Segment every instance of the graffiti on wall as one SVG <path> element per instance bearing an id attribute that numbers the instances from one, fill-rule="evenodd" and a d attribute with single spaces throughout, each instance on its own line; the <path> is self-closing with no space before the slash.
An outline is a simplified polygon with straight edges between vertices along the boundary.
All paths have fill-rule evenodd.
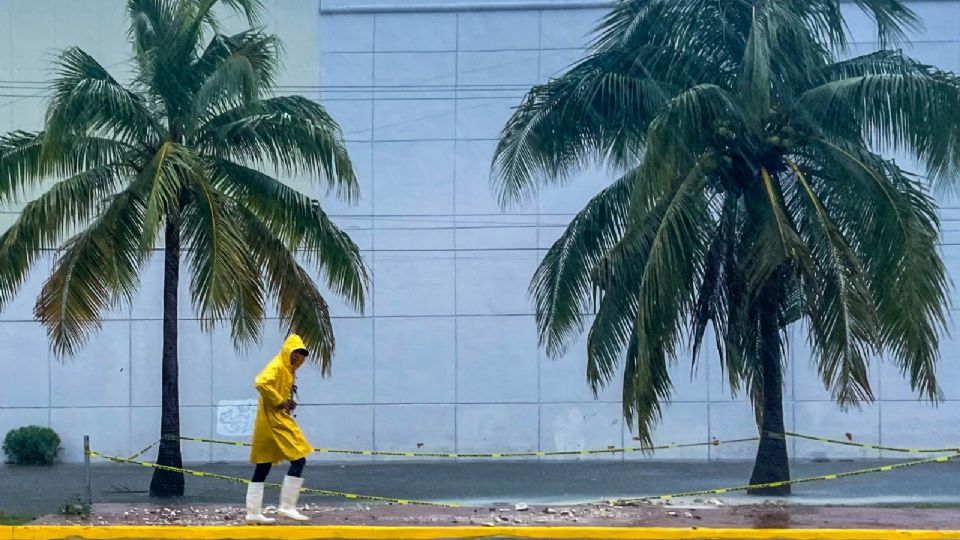
<path id="1" fill-rule="evenodd" d="M 223 400 L 218 402 L 216 429 L 218 435 L 222 436 L 235 437 L 248 436 L 252 435 L 257 406 L 257 400 Z"/>

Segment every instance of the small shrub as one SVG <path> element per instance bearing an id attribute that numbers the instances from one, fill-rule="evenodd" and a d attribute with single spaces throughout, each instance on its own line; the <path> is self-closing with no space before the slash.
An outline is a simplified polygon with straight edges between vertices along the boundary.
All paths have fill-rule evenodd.
<path id="1" fill-rule="evenodd" d="M 60 511 L 63 516 L 76 516 L 85 517 L 90 515 L 91 511 L 91 505 L 78 495 L 73 495 L 67 499 L 61 507 Z"/>
<path id="2" fill-rule="evenodd" d="M 17 526 L 29 523 L 35 519 L 33 516 L 25 515 L 9 514 L 1 510 L 0 511 L 0 526 Z"/>
<path id="3" fill-rule="evenodd" d="M 3 450 L 7 457 L 9 463 L 28 465 L 53 465 L 61 448 L 61 440 L 55 431 L 47 427 L 35 426 L 27 426 L 15 429 L 7 433 L 3 443 Z"/>

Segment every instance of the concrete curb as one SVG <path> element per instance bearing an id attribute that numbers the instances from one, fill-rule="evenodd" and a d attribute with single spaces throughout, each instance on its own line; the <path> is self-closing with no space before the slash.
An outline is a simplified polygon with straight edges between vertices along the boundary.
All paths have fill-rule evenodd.
<path id="1" fill-rule="evenodd" d="M 0 528 L 0 540 L 59 540 L 69 538 L 82 538 L 88 540 L 121 540 L 125 539 L 196 540 L 268 540 L 273 538 L 287 540 L 351 539 L 382 540 L 431 540 L 445 538 L 468 538 L 505 537 L 551 539 L 630 540 L 869 540 L 943 540 L 960 538 L 960 530 L 826 529 L 759 529 L 699 528 L 565 527 L 447 527 L 309 526 L 248 526 L 244 527 L 202 526 L 192 527 L 174 526 L 14 526 Z"/>

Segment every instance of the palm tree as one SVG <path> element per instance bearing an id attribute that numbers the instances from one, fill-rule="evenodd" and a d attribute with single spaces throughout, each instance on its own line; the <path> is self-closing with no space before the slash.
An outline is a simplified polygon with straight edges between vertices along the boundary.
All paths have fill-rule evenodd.
<path id="1" fill-rule="evenodd" d="M 311 267 L 325 276 L 328 287 L 362 310 L 368 275 L 356 244 L 329 220 L 317 201 L 284 185 L 272 174 L 315 174 L 340 196 L 353 201 L 359 195 L 356 179 L 339 127 L 319 104 L 300 96 L 272 96 L 271 91 L 280 64 L 278 37 L 255 29 L 224 36 L 212 11 L 218 0 L 128 0 L 135 78 L 125 87 L 85 51 L 70 47 L 60 55 L 42 132 L 12 132 L 0 139 L 0 199 L 8 200 L 19 192 L 51 181 L 50 189 L 26 206 L 15 223 L 0 238 L 0 309 L 19 288 L 43 249 L 60 248 L 59 256 L 36 304 L 35 314 L 47 328 L 54 352 L 61 357 L 73 356 L 98 329 L 103 310 L 132 299 L 138 288 L 138 276 L 156 246 L 162 245 L 164 260 L 161 441 L 158 463 L 181 467 L 178 384 L 177 305 L 181 258 L 189 262 L 191 302 L 208 330 L 218 323 L 228 324 L 237 347 L 259 339 L 266 301 L 275 301 L 280 318 L 318 353 L 312 356 L 327 374 L 335 344 L 327 304 L 307 270 Z M 156 497 L 183 494 L 183 474 L 155 469 L 149 492 Z M 261 8 L 259 0 L 223 0 L 254 23 Z"/>
<path id="2" fill-rule="evenodd" d="M 955 77 L 889 49 L 841 61 L 848 40 L 838 0 L 623 0 L 601 21 L 589 54 L 560 77 L 532 89 L 504 127 L 495 156 L 493 185 L 503 205 L 524 202 L 545 185 L 562 182 L 584 164 L 603 163 L 620 177 L 588 203 L 544 257 L 531 283 L 542 347 L 557 357 L 585 326 L 593 294 L 597 296 L 596 315 L 589 328 L 587 377 L 595 392 L 610 381 L 623 361 L 623 415 L 645 445 L 651 445 L 651 433 L 672 393 L 669 369 L 686 343 L 691 345 L 693 365 L 710 330 L 732 392 L 745 391 L 752 401 L 761 438 L 750 485 L 789 480 L 782 402 L 784 350 L 790 324 L 805 330 L 823 383 L 842 407 L 873 400 L 867 364 L 882 354 L 897 365 L 917 393 L 935 402 L 940 397 L 935 371 L 947 300 L 944 266 L 938 252 L 939 225 L 935 203 L 921 180 L 908 174 L 883 153 L 903 152 L 922 163 L 936 185 L 954 178 L 960 161 L 960 85 Z M 883 48 L 917 23 L 914 14 L 900 0 L 856 0 L 875 19 Z M 788 494 L 789 483 L 750 491 Z"/>

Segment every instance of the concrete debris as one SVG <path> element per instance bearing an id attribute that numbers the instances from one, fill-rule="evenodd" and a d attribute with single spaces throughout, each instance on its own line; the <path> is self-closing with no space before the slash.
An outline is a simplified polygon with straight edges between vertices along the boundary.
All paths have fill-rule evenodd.
<path id="1" fill-rule="evenodd" d="M 695 524 L 700 527 L 733 526 L 747 528 L 781 527 L 785 524 L 833 528 L 860 526 L 865 528 L 877 522 L 916 526 L 919 522 L 925 528 L 955 528 L 956 516 L 940 510 L 913 509 L 909 510 L 837 507 L 816 507 L 815 511 L 782 505 L 779 501 L 721 508 L 716 503 L 693 505 L 689 499 L 678 503 L 673 508 L 657 506 L 608 506 L 602 502 L 575 506 L 548 507 L 536 506 L 525 517 L 512 503 L 508 509 L 485 514 L 482 506 L 476 514 L 473 508 L 450 508 L 372 504 L 369 511 L 359 505 L 304 506 L 303 512 L 309 514 L 314 525 L 373 524 L 384 526 L 398 526 L 422 524 L 456 526 L 471 524 L 475 526 L 524 526 L 535 525 L 643 526 L 691 527 Z M 36 525 L 60 525 L 65 524 L 103 526 L 127 524 L 198 526 L 208 525 L 243 526 L 244 508 L 197 504 L 181 506 L 137 506 L 119 503 L 96 504 L 89 519 L 54 515 L 41 518 Z"/>

